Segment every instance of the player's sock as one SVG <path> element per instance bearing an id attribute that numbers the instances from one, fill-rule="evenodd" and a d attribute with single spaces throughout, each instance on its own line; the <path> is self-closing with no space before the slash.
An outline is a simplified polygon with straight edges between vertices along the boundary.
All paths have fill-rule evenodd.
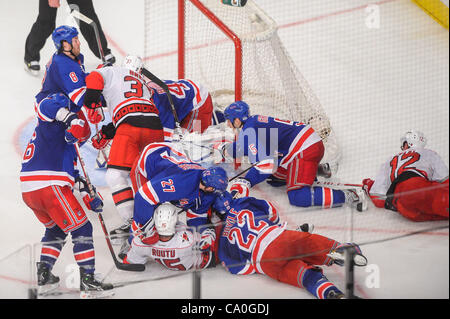
<path id="1" fill-rule="evenodd" d="M 46 264 L 51 270 L 55 263 L 58 258 L 63 247 L 65 243 L 64 241 L 67 235 L 55 224 L 52 228 L 46 228 L 44 236 L 41 240 L 42 245 L 40 258 L 40 262 Z"/>
<path id="2" fill-rule="evenodd" d="M 92 226 L 90 222 L 88 222 L 76 230 L 72 231 L 71 236 L 72 234 L 73 250 L 74 256 L 77 263 L 80 267 L 84 269 L 86 273 L 94 273 L 95 269 L 95 253 L 93 244 L 92 231 Z"/>
<path id="3" fill-rule="evenodd" d="M 334 299 L 343 298 L 344 294 L 332 283 L 324 276 L 321 269 L 317 268 L 311 268 L 307 269 L 303 275 L 302 282 L 303 287 L 307 290 L 318 299 Z"/>
<path id="4" fill-rule="evenodd" d="M 336 206 L 341 206 L 345 201 L 345 194 L 340 190 L 335 190 L 330 188 L 322 187 L 306 187 L 308 186 L 288 191 L 288 197 L 291 204 L 293 205 L 302 207 L 319 206 L 323 208 L 328 208 Z"/>

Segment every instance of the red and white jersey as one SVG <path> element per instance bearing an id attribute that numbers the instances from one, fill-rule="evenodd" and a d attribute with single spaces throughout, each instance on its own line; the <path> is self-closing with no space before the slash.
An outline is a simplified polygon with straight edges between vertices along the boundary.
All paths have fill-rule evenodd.
<path id="1" fill-rule="evenodd" d="M 194 267 L 201 268 L 206 268 L 209 264 L 211 260 L 211 253 L 205 254 L 195 249 L 195 243 L 199 241 L 201 236 L 199 233 L 191 231 L 185 225 L 177 224 L 177 233 L 167 242 L 159 241 L 152 245 L 145 245 L 138 237 L 134 237 L 129 251 L 126 258 L 129 263 L 144 264 L 149 260 L 155 261 L 167 268 L 173 270 L 188 270 Z"/>
<path id="2" fill-rule="evenodd" d="M 412 171 L 425 178 L 430 181 L 442 181 L 448 178 L 449 170 L 438 154 L 431 150 L 423 148 L 410 148 L 388 159 L 380 168 L 375 178 L 375 181 L 370 191 L 370 195 L 386 195 L 387 192 L 392 182 L 401 174 L 406 171 Z"/>
<path id="3" fill-rule="evenodd" d="M 152 99 L 153 91 L 147 87 L 146 82 L 141 75 L 126 68 L 120 67 L 105 67 L 96 70 L 90 73 L 97 72 L 103 77 L 103 84 L 102 93 L 106 101 L 108 110 L 112 117 L 112 121 L 116 127 L 127 118 L 132 116 L 156 117 L 160 114 Z"/>

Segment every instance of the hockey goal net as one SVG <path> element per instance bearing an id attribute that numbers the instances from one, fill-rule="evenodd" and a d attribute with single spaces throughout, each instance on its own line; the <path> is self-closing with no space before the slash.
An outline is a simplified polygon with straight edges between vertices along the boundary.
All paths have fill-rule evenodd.
<path id="1" fill-rule="evenodd" d="M 258 6 L 255 1 L 249 0 L 244 7 L 234 7 L 222 4 L 221 0 L 181 0 L 165 1 L 163 5 L 147 0 L 145 14 L 145 54 L 150 70 L 161 66 L 161 60 L 168 59 L 173 51 L 177 59 L 157 74 L 164 78 L 168 74 L 175 75 L 173 63 L 177 64 L 176 77 L 191 79 L 203 84 L 210 92 L 216 109 L 221 110 L 236 100 L 243 100 L 248 103 L 252 114 L 265 115 L 287 120 L 298 121 L 310 124 L 328 145 L 337 147 L 334 138 L 330 143 L 331 124 L 317 97 L 306 80 L 302 75 L 288 53 L 278 35 L 278 27 L 275 21 Z M 169 45 L 165 54 L 159 54 L 155 51 L 162 41 Z M 175 40 L 173 27 L 175 23 L 177 27 Z M 164 31 L 164 37 L 157 36 Z M 160 61 L 152 63 L 157 57 Z"/>

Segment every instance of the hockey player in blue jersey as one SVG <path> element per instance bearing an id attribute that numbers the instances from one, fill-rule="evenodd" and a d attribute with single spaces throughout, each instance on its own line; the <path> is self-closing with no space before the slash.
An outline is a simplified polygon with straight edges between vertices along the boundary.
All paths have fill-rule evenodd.
<path id="1" fill-rule="evenodd" d="M 155 208 L 161 203 L 169 202 L 186 212 L 187 225 L 193 227 L 200 227 L 209 223 L 210 208 L 220 193 L 226 190 L 228 183 L 227 171 L 220 167 L 211 167 L 206 169 L 199 164 L 189 160 L 187 156 L 172 143 L 164 142 L 148 144 L 133 167 L 130 176 L 135 194 L 133 219 L 131 228 L 134 236 L 138 237 L 145 244 L 150 245 L 158 241 L 158 235 L 156 231 L 153 216 Z M 126 253 L 126 247 L 122 248 L 120 253 Z M 211 245 L 214 237 L 210 236 Z M 131 243 L 131 238 L 126 242 Z"/>
<path id="2" fill-rule="evenodd" d="M 251 163 L 266 164 L 268 169 L 264 172 L 255 167 L 249 170 L 244 178 L 237 179 L 230 188 L 238 196 L 248 195 L 249 188 L 267 179 L 280 181 L 287 186 L 287 192 L 290 204 L 295 206 L 304 207 L 317 206 L 325 208 L 341 206 L 346 202 L 357 205 L 358 210 L 367 210 L 367 200 L 363 191 L 351 189 L 347 190 L 336 190 L 325 187 L 313 186 L 324 154 L 324 145 L 319 135 L 307 124 L 258 115 L 250 116 L 249 107 L 244 101 L 237 101 L 228 106 L 224 113 L 228 126 L 239 131 L 237 141 L 230 143 L 217 143 L 216 148 L 223 158 L 231 157 L 236 158 L 247 156 Z"/>
<path id="3" fill-rule="evenodd" d="M 49 95 L 56 93 L 63 93 L 68 97 L 72 103 L 80 108 L 83 106 L 86 93 L 86 87 L 85 78 L 87 75 L 84 64 L 84 57 L 82 53 L 77 29 L 73 27 L 63 25 L 56 28 L 52 34 L 52 39 L 57 50 L 46 65 L 41 91 L 36 96 L 36 104 Z M 103 115 L 98 114 L 98 110 L 93 110 L 87 109 L 88 118 L 98 118 Z"/>
<path id="4" fill-rule="evenodd" d="M 72 240 L 74 257 L 80 269 L 80 294 L 82 298 L 103 297 L 112 294 L 112 285 L 101 283 L 94 278 L 95 266 L 95 256 L 92 235 L 93 229 L 84 210 L 73 193 L 74 188 L 79 191 L 87 208 L 95 212 L 101 212 L 103 205 L 101 197 L 97 194 L 94 198 L 90 197 L 86 182 L 79 174 L 75 166 L 77 155 L 73 143 L 84 143 L 90 137 L 90 129 L 79 106 L 73 103 L 62 93 L 56 93 L 43 98 L 36 107 L 38 123 L 24 153 L 20 178 L 23 200 L 33 211 L 38 219 L 45 227 L 45 233 L 42 239 L 42 248 L 40 260 L 37 264 L 38 288 L 42 292 L 57 286 L 59 278 L 53 275 L 51 271 L 60 254 L 64 241 L 70 232 Z"/>
<path id="5" fill-rule="evenodd" d="M 344 297 L 343 293 L 331 282 L 326 277 L 319 266 L 344 265 L 344 249 L 355 249 L 354 261 L 356 266 L 365 266 L 367 262 L 358 245 L 351 243 L 342 244 L 332 239 L 316 234 L 295 230 L 288 230 L 286 222 L 281 223 L 277 209 L 269 201 L 248 197 L 233 199 L 230 193 L 224 191 L 213 205 L 215 212 L 223 222 L 218 240 L 217 254 L 220 262 L 225 266 L 230 273 L 239 275 L 258 274 L 264 274 L 274 279 L 297 287 L 304 288 L 318 299 L 335 299 Z"/>
<path id="6" fill-rule="evenodd" d="M 213 106 L 211 97 L 207 89 L 200 84 L 188 79 L 181 79 L 176 81 L 168 80 L 164 80 L 169 89 L 177 116 L 179 121 L 180 127 L 191 133 L 196 132 L 203 133 L 212 123 Z M 153 99 L 160 113 L 159 115 L 164 128 L 165 140 L 170 141 L 176 127 L 172 107 L 165 91 L 153 82 L 148 83 L 154 90 Z"/>

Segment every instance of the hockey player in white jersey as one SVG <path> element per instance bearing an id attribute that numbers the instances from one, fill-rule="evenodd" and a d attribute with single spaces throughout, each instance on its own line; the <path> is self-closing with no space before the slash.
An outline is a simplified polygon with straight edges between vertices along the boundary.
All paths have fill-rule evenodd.
<path id="1" fill-rule="evenodd" d="M 130 249 L 124 259 L 124 263 L 143 264 L 150 260 L 156 261 L 166 268 L 173 270 L 179 270 L 202 269 L 215 266 L 215 260 L 214 247 L 216 235 L 213 228 L 204 228 L 201 234 L 195 231 L 178 221 L 178 208 L 168 202 L 160 204 L 155 210 L 154 217 L 155 226 L 159 236 L 159 241 L 151 245 L 144 244 L 137 235 L 134 237 Z"/>
<path id="2" fill-rule="evenodd" d="M 103 120 L 102 101 L 103 96 L 112 119 L 111 123 L 102 126 L 101 130 L 92 138 L 92 145 L 97 149 L 102 150 L 112 140 L 111 147 L 107 164 L 106 181 L 111 190 L 113 199 L 119 214 L 125 224 L 111 232 L 111 236 L 129 232 L 130 226 L 130 220 L 133 216 L 133 194 L 129 176 L 133 164 L 145 146 L 154 142 L 160 142 L 164 140 L 163 129 L 159 116 L 159 112 L 154 103 L 152 97 L 153 91 L 147 87 L 145 80 L 140 73 L 143 67 L 143 61 L 137 56 L 128 55 L 124 59 L 121 67 L 104 67 L 91 72 L 86 78 L 86 90 L 85 106 L 90 109 L 88 118 L 90 122 L 96 124 Z"/>
<path id="3" fill-rule="evenodd" d="M 423 132 L 412 130 L 405 133 L 401 140 L 401 152 L 389 158 L 380 168 L 374 180 L 368 178 L 363 180 L 364 187 L 369 194 L 375 206 L 395 211 L 412 221 L 418 221 L 444 220 L 449 218 L 449 170 L 438 154 L 430 149 L 425 148 L 427 140 Z"/>

